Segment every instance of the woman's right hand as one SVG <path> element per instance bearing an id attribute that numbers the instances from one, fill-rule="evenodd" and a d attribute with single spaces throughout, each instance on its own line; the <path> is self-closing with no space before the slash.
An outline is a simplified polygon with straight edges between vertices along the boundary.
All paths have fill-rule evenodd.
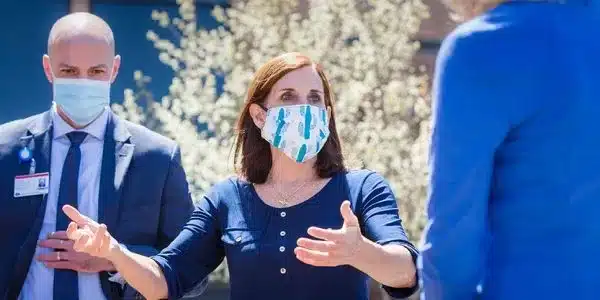
<path id="1" fill-rule="evenodd" d="M 106 225 L 98 223 L 86 216 L 82 214 L 75 208 L 69 205 L 66 205 L 62 207 L 63 212 L 73 221 L 69 224 L 67 231 L 67 237 L 75 242 L 73 247 L 75 251 L 85 253 L 92 256 L 104 258 L 111 260 L 112 256 L 121 250 L 119 243 L 108 233 Z"/>

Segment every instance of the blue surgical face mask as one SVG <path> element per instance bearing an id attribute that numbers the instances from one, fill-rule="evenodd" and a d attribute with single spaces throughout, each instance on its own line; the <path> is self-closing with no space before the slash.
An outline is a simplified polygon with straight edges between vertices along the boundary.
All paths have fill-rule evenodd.
<path id="1" fill-rule="evenodd" d="M 266 120 L 261 132 L 261 136 L 273 146 L 284 153 L 293 160 L 299 163 L 302 163 L 316 156 L 322 149 L 330 133 L 328 115 L 326 108 L 305 104 L 300 105 L 294 105 L 273 107 L 267 110 Z"/>
<path id="2" fill-rule="evenodd" d="M 84 126 L 89 124 L 95 120 L 110 104 L 110 81 L 104 81 L 87 79 L 73 78 L 58 78 L 54 75 L 53 86 L 53 100 L 70 119 L 79 126 Z M 109 78 L 112 78 L 112 73 Z"/>

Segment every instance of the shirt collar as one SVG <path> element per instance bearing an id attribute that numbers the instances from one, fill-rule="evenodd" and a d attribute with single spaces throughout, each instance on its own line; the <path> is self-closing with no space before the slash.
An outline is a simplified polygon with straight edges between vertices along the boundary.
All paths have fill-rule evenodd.
<path id="1" fill-rule="evenodd" d="M 98 140 L 103 141 L 106 130 L 106 126 L 108 121 L 109 114 L 109 109 L 105 108 L 101 115 L 97 118 L 91 123 L 85 127 L 81 129 L 75 129 L 65 122 L 62 117 L 58 114 L 57 107 L 56 103 L 53 103 L 51 111 L 52 111 L 52 117 L 54 134 L 54 139 L 60 138 L 73 131 L 80 131 L 84 132 Z"/>

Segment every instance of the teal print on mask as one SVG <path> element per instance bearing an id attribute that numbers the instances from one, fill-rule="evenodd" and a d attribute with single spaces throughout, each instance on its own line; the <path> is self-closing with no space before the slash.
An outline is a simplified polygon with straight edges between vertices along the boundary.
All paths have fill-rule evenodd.
<path id="1" fill-rule="evenodd" d="M 298 155 L 296 161 L 299 162 L 299 163 L 304 161 L 304 158 L 307 152 L 307 145 L 303 143 L 298 153 Z"/>
<path id="2" fill-rule="evenodd" d="M 310 140 L 310 133 L 312 117 L 311 108 L 310 106 L 306 106 L 305 108 L 305 112 L 304 133 L 304 138 L 308 140 L 309 138 Z"/>
<path id="3" fill-rule="evenodd" d="M 273 144 L 274 147 L 279 148 L 281 143 L 282 137 L 283 129 L 285 125 L 285 109 L 280 107 L 279 111 L 276 123 L 277 123 L 277 128 L 274 139 Z"/>

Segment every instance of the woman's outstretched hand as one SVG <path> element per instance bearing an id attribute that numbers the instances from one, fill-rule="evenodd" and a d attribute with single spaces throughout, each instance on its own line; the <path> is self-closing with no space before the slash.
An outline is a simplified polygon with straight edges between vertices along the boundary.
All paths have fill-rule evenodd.
<path id="1" fill-rule="evenodd" d="M 316 266 L 328 266 L 351 265 L 355 262 L 359 255 L 361 247 L 365 240 L 361 232 L 360 225 L 358 219 L 351 209 L 349 201 L 344 201 L 340 208 L 344 223 L 341 229 L 327 229 L 315 227 L 308 228 L 308 234 L 320 240 L 304 238 L 298 239 L 297 243 L 298 247 L 295 250 L 296 257 L 304 263 Z"/>
<path id="2" fill-rule="evenodd" d="M 110 259 L 111 254 L 114 254 L 120 247 L 117 241 L 108 233 L 106 225 L 97 223 L 88 217 L 82 214 L 75 208 L 69 205 L 66 205 L 62 207 L 63 212 L 73 221 L 69 225 L 67 231 L 67 237 L 74 241 L 73 249 L 78 252 L 86 253 L 92 256 Z"/>

